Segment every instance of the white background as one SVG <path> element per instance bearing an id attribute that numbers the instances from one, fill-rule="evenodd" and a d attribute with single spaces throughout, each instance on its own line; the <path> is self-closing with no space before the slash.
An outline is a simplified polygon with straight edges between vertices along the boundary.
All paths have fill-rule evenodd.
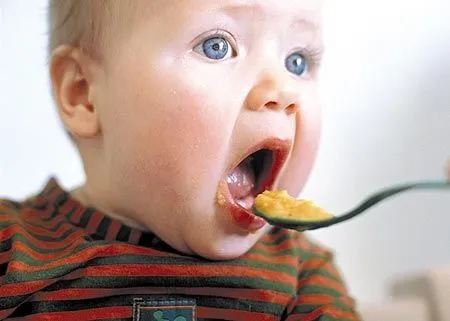
<path id="1" fill-rule="evenodd" d="M 322 75 L 323 102 L 325 106 L 325 125 L 323 143 L 316 167 L 303 196 L 313 199 L 335 212 L 345 211 L 370 192 L 382 186 L 402 181 L 442 177 L 444 161 L 450 154 L 450 2 L 446 0 L 340 0 L 328 2 L 325 15 L 327 52 Z M 42 187 L 49 175 L 56 175 L 65 188 L 71 188 L 83 180 L 81 165 L 76 152 L 64 133 L 58 120 L 51 100 L 46 68 L 46 0 L 0 0 L 0 196 L 18 198 L 34 193 Z M 411 192 L 397 197 L 378 206 L 359 219 L 333 228 L 313 233 L 316 238 L 335 250 L 338 262 L 347 280 L 352 293 L 360 302 L 376 302 L 388 299 L 386 285 L 397 274 L 410 273 L 438 265 L 450 265 L 450 193 Z"/>

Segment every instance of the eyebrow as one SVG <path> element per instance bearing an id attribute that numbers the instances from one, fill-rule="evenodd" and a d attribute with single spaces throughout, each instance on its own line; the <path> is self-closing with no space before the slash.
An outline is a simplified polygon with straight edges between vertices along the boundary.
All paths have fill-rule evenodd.
<path id="1" fill-rule="evenodd" d="M 266 14 L 267 12 L 266 8 L 262 5 L 257 3 L 249 3 L 246 1 L 239 0 L 231 4 L 227 4 L 220 7 L 219 10 L 227 14 L 233 15 L 237 15 L 250 12 L 251 11 L 260 14 Z M 318 23 L 312 20 L 305 17 L 294 17 L 291 23 L 291 27 L 296 27 L 307 28 L 315 31 L 320 29 Z"/>

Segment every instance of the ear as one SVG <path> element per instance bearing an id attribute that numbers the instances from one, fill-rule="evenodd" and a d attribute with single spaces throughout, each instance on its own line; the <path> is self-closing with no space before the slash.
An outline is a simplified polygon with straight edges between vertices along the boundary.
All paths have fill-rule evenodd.
<path id="1" fill-rule="evenodd" d="M 92 82 L 92 73 L 89 64 L 93 63 L 80 49 L 70 46 L 65 45 L 59 47 L 53 51 L 50 63 L 50 74 L 53 92 L 54 97 L 58 107 L 58 111 L 66 129 L 76 138 L 91 138 L 99 134 L 101 130 L 97 112 L 92 100 L 94 90 Z"/>

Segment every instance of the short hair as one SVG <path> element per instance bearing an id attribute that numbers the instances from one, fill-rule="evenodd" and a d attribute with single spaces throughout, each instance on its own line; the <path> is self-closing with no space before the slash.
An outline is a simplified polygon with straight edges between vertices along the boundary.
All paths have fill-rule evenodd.
<path id="1" fill-rule="evenodd" d="M 49 47 L 48 49 L 50 56 L 54 49 L 62 45 L 70 45 L 78 47 L 82 50 L 94 56 L 99 56 L 102 48 L 105 45 L 107 28 L 104 26 L 109 26 L 114 19 L 114 15 L 120 11 L 117 8 L 120 0 L 49 0 L 48 16 L 50 32 Z"/>

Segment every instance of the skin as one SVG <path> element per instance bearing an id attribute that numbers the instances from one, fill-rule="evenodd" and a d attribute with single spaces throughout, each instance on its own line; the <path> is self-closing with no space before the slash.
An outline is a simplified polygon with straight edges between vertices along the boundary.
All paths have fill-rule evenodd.
<path id="1" fill-rule="evenodd" d="M 216 193 L 228 170 L 253 146 L 268 138 L 279 138 L 293 142 L 290 157 L 278 179 L 275 188 L 288 190 L 291 195 L 299 195 L 311 170 L 318 147 L 320 128 L 320 112 L 317 91 L 317 67 L 312 62 L 306 75 L 299 76 L 287 71 L 284 60 L 299 48 L 307 47 L 314 51 L 321 51 L 320 20 L 320 2 L 315 0 L 261 0 L 247 1 L 225 0 L 139 1 L 141 7 L 128 26 L 112 33 L 117 35 L 99 59 L 94 59 L 72 46 L 61 46 L 54 51 L 51 62 L 51 76 L 58 109 L 65 126 L 75 139 L 85 167 L 86 183 L 71 194 L 82 203 L 93 206 L 133 227 L 151 231 L 180 252 L 216 260 L 235 258 L 247 252 L 270 227 L 266 226 L 253 233 L 240 229 L 230 218 L 230 213 L 216 202 Z M 213 35 L 218 28 L 228 35 L 235 52 L 230 58 L 219 62 L 210 60 L 197 50 L 199 44 Z"/>

